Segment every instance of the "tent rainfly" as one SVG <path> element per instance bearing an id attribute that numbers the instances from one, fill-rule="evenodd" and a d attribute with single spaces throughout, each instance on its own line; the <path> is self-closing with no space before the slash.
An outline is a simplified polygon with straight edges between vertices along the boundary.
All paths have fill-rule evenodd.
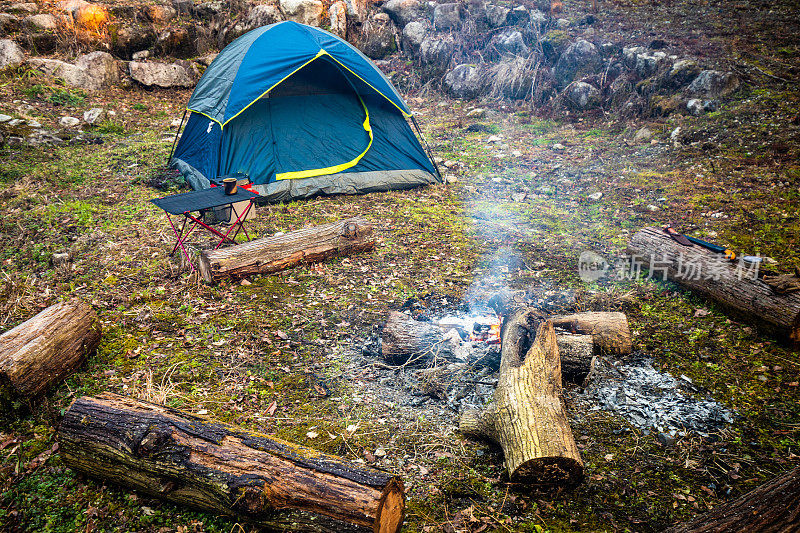
<path id="1" fill-rule="evenodd" d="M 286 21 L 255 29 L 233 41 L 212 62 L 197 85 L 187 105 L 189 119 L 170 161 L 171 166 L 178 169 L 194 189 L 208 188 L 210 179 L 229 174 L 242 173 L 251 177 L 253 188 L 269 202 L 281 202 L 321 195 L 351 194 L 409 188 L 432 183 L 441 178 L 405 119 L 413 118 L 407 105 L 389 81 L 366 56 L 345 41 L 323 30 L 290 21 Z"/>

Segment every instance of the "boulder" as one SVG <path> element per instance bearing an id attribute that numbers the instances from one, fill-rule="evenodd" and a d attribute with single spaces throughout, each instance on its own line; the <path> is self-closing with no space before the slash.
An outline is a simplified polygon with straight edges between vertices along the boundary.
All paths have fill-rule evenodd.
<path id="1" fill-rule="evenodd" d="M 129 71 L 132 79 L 139 83 L 148 87 L 153 87 L 153 86 L 165 88 L 178 87 L 192 87 L 195 83 L 186 68 L 176 62 L 172 64 L 152 62 L 136 62 L 134 61 L 129 64 Z"/>
<path id="2" fill-rule="evenodd" d="M 569 37 L 566 32 L 559 30 L 552 30 L 542 37 L 541 42 L 542 50 L 549 61 L 555 63 L 569 44 Z"/>
<path id="3" fill-rule="evenodd" d="M 59 121 L 59 125 L 63 127 L 72 127 L 76 126 L 81 122 L 78 118 L 70 116 L 63 116 Z"/>
<path id="4" fill-rule="evenodd" d="M 412 21 L 403 28 L 403 49 L 410 54 L 414 54 L 418 53 L 429 29 L 427 23 L 419 21 Z"/>
<path id="5" fill-rule="evenodd" d="M 510 9 L 505 7 L 490 4 L 485 6 L 485 17 L 489 27 L 496 28 L 505 25 Z"/>
<path id="6" fill-rule="evenodd" d="M 11 14 L 5 13 L 0 13 L 0 35 L 7 35 L 19 31 L 21 27 L 21 20 L 16 16 Z"/>
<path id="7" fill-rule="evenodd" d="M 539 32 L 544 33 L 548 22 L 548 18 L 546 14 L 541 11 L 537 10 L 530 11 L 529 22 L 532 28 L 536 28 Z"/>
<path id="8" fill-rule="evenodd" d="M 95 107 L 88 110 L 83 113 L 83 121 L 90 125 L 94 125 L 98 123 L 103 120 L 106 116 L 106 112 L 103 108 L 99 108 Z"/>
<path id="9" fill-rule="evenodd" d="M 25 14 L 35 14 L 39 12 L 39 9 L 36 3 L 31 2 L 29 3 L 17 3 L 13 4 L 8 8 L 8 12 L 14 13 Z"/>
<path id="10" fill-rule="evenodd" d="M 507 17 L 507 24 L 511 25 L 524 24 L 528 22 L 530 18 L 530 13 L 525 6 L 520 5 L 512 9 L 509 13 Z"/>
<path id="11" fill-rule="evenodd" d="M 347 7 L 345 1 L 339 0 L 330 5 L 328 13 L 330 24 L 330 31 L 335 34 L 341 37 L 345 37 L 347 32 Z"/>
<path id="12" fill-rule="evenodd" d="M 512 57 L 508 56 L 501 61 L 491 66 L 488 72 L 491 85 L 491 95 L 501 97 L 513 99 L 523 99 L 531 96 L 534 72 L 526 59 L 522 57 Z"/>
<path id="13" fill-rule="evenodd" d="M 382 6 L 383 11 L 387 13 L 395 23 L 400 27 L 405 27 L 405 25 L 412 21 L 425 18 L 425 5 L 418 0 L 390 0 Z"/>
<path id="14" fill-rule="evenodd" d="M 103 6 L 86 2 L 73 10 L 71 14 L 75 27 L 80 29 L 94 32 L 98 32 L 109 22 L 110 18 L 108 10 Z"/>
<path id="15" fill-rule="evenodd" d="M 154 30 L 150 26 L 138 25 L 120 25 L 112 24 L 109 29 L 112 51 L 120 57 L 127 59 L 131 59 L 133 53 L 143 50 L 147 50 L 154 46 L 157 40 L 157 36 Z"/>
<path id="16" fill-rule="evenodd" d="M 601 95 L 598 89 L 587 83 L 579 81 L 571 84 L 565 93 L 566 102 L 570 108 L 579 111 L 583 111 L 599 107 L 601 103 Z"/>
<path id="17" fill-rule="evenodd" d="M 654 52 L 652 53 L 643 53 L 635 54 L 634 66 L 633 68 L 637 75 L 642 79 L 648 78 L 656 74 L 662 64 L 666 61 L 667 57 L 664 52 Z"/>
<path id="18" fill-rule="evenodd" d="M 188 29 L 185 27 L 175 27 L 166 29 L 159 34 L 155 45 L 158 55 L 186 58 L 196 55 L 196 50 L 194 46 L 194 41 L 190 36 Z"/>
<path id="19" fill-rule="evenodd" d="M 21 64 L 26 60 L 22 49 L 17 43 L 9 39 L 0 39 L 0 70 L 6 68 L 15 67 Z"/>
<path id="20" fill-rule="evenodd" d="M 367 0 L 344 0 L 346 5 L 346 14 L 349 19 L 355 22 L 362 22 L 365 18 L 367 14 Z"/>
<path id="21" fill-rule="evenodd" d="M 197 4 L 194 4 L 191 8 L 192 17 L 204 21 L 211 21 L 219 16 L 225 7 L 221 1 L 211 1 Z"/>
<path id="22" fill-rule="evenodd" d="M 636 131 L 633 139 L 635 143 L 640 144 L 645 144 L 650 143 L 651 139 L 652 139 L 653 135 L 652 131 L 647 127 L 643 127 Z"/>
<path id="23" fill-rule="evenodd" d="M 460 3 L 454 2 L 453 3 L 437 4 L 434 10 L 433 20 L 434 26 L 437 30 L 449 30 L 456 29 L 461 26 L 462 12 L 462 8 Z"/>
<path id="24" fill-rule="evenodd" d="M 529 47 L 525 44 L 522 33 L 516 30 L 508 29 L 492 38 L 490 42 L 501 55 L 522 56 L 527 56 L 530 52 Z"/>
<path id="25" fill-rule="evenodd" d="M 280 8 L 288 20 L 292 20 L 300 23 L 318 27 L 321 21 L 323 10 L 323 3 L 319 0 L 280 0 Z"/>
<path id="26" fill-rule="evenodd" d="M 661 85 L 666 88 L 676 90 L 688 84 L 700 74 L 701 69 L 697 62 L 693 60 L 684 60 L 675 61 L 671 69 L 667 70 L 664 74 L 661 81 Z"/>
<path id="27" fill-rule="evenodd" d="M 49 75 L 63 79 L 67 85 L 79 88 L 89 92 L 94 92 L 119 82 L 119 68 L 115 59 L 106 52 L 98 51 L 79 57 L 75 65 L 58 60 L 33 58 L 28 61 L 30 65 Z"/>
<path id="28" fill-rule="evenodd" d="M 390 21 L 378 18 L 373 20 L 363 26 L 358 44 L 358 46 L 365 55 L 370 58 L 375 60 L 382 59 L 397 50 L 397 44 L 395 38 L 394 30 Z M 382 15 L 386 18 L 386 13 L 377 13 L 375 17 Z"/>
<path id="29" fill-rule="evenodd" d="M 132 60 L 137 61 L 141 61 L 145 60 L 150 56 L 150 52 L 148 50 L 144 50 L 142 51 L 136 52 L 132 54 Z"/>
<path id="30" fill-rule="evenodd" d="M 455 38 L 451 35 L 428 35 L 423 40 L 420 46 L 420 59 L 423 64 L 432 65 L 442 70 L 446 69 L 450 62 L 456 49 Z"/>
<path id="31" fill-rule="evenodd" d="M 484 83 L 483 69 L 479 65 L 473 64 L 460 64 L 455 67 L 446 74 L 443 79 L 443 85 L 448 93 L 457 98 L 462 98 L 469 99 L 477 97 L 483 91 Z"/>
<path id="32" fill-rule="evenodd" d="M 55 31 L 58 27 L 58 20 L 53 14 L 38 14 L 36 15 L 29 15 L 23 19 L 23 25 L 25 29 L 31 32 L 50 31 Z"/>
<path id="33" fill-rule="evenodd" d="M 283 20 L 283 16 L 275 4 L 267 3 L 269 4 L 260 4 L 253 7 L 249 12 L 246 19 L 246 25 L 248 29 L 254 29 L 258 27 L 263 26 L 282 21 Z"/>
<path id="34" fill-rule="evenodd" d="M 688 88 L 689 92 L 694 95 L 710 98 L 725 96 L 736 90 L 740 84 L 740 80 L 733 74 L 729 72 L 723 72 L 715 70 L 704 70 L 692 81 Z"/>
<path id="35" fill-rule="evenodd" d="M 144 15 L 145 19 L 156 24 L 165 24 L 177 17 L 178 12 L 176 8 L 172 6 L 161 4 L 153 4 L 151 5 L 147 5 L 142 8 L 142 14 Z"/>
<path id="36" fill-rule="evenodd" d="M 566 48 L 559 58 L 555 66 L 554 74 L 556 79 L 560 86 L 564 87 L 576 79 L 597 73 L 602 67 L 602 59 L 595 45 L 585 40 L 580 39 Z"/>

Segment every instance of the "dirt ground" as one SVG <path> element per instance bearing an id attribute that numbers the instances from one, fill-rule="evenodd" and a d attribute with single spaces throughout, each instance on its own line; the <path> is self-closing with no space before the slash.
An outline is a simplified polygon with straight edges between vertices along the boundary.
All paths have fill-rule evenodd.
<path id="1" fill-rule="evenodd" d="M 717 111 L 697 118 L 682 115 L 625 121 L 611 113 L 583 116 L 541 113 L 524 103 L 451 101 L 431 94 L 408 96 L 450 183 L 421 189 L 347 197 L 334 197 L 259 208 L 252 226 L 260 236 L 359 215 L 373 222 L 378 242 L 373 252 L 292 269 L 276 275 L 210 285 L 193 280 L 168 253 L 172 235 L 162 214 L 148 200 L 166 194 L 150 185 L 169 154 L 171 122 L 180 115 L 190 92 L 117 89 L 99 96 L 57 97 L 54 82 L 23 68 L 0 74 L 0 113 L 32 117 L 53 128 L 60 117 L 100 105 L 117 114 L 88 134 L 97 141 L 38 148 L 0 147 L 0 331 L 8 330 L 59 300 L 79 296 L 94 305 L 103 324 L 102 344 L 81 370 L 39 400 L 7 402 L 0 424 L 0 531 L 257 531 L 253 525 L 164 503 L 73 472 L 61 462 L 54 431 L 67 406 L 77 397 L 111 390 L 228 422 L 392 471 L 405 479 L 408 502 L 405 531 L 656 531 L 696 516 L 800 464 L 800 363 L 797 352 L 749 323 L 675 285 L 644 279 L 603 280 L 587 285 L 578 276 L 578 255 L 589 249 L 612 261 L 621 258 L 631 236 L 642 227 L 667 223 L 745 253 L 773 257 L 780 272 L 800 264 L 800 104 L 797 6 L 791 2 L 673 2 L 668 4 L 602 2 L 593 31 L 640 45 L 656 39 L 737 72 L 747 83 Z M 465 438 L 457 430 L 457 413 L 413 387 L 413 367 L 394 372 L 379 368 L 361 350 L 392 310 L 413 304 L 434 316 L 464 308 L 466 299 L 501 288 L 569 294 L 571 309 L 626 311 L 632 328 L 635 356 L 674 376 L 688 376 L 702 396 L 715 399 L 736 415 L 732 424 L 706 438 L 691 434 L 669 444 L 604 410 L 588 410 L 581 387 L 568 385 L 565 400 L 585 466 L 586 478 L 576 489 L 539 489 L 509 483 L 498 448 Z M 468 109 L 485 107 L 484 132 L 469 132 Z M 564 16 L 577 19 L 586 14 L 587 4 L 568 1 Z M 654 134 L 650 143 L 634 143 L 634 133 L 646 125 Z M 52 267 L 51 256 L 62 251 L 72 256 L 68 266 Z"/>

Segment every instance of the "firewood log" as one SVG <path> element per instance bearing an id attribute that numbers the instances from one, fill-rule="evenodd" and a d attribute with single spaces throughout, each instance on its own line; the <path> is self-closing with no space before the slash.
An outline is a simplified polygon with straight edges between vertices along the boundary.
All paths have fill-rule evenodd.
<path id="1" fill-rule="evenodd" d="M 336 256 L 348 255 L 370 250 L 375 246 L 375 239 L 372 224 L 361 218 L 355 217 L 338 222 L 319 226 L 304 228 L 281 235 L 256 239 L 250 242 L 218 249 L 202 251 L 199 255 L 199 271 L 203 280 L 209 283 L 228 277 L 241 278 L 249 275 L 274 273 L 300 264 L 318 262 Z"/>
<path id="2" fill-rule="evenodd" d="M 65 464 L 89 475 L 116 483 L 175 503 L 233 516 L 265 527 L 289 531 L 369 531 L 395 533 L 402 527 L 405 503 L 403 482 L 393 475 L 258 433 L 207 420 L 169 408 L 106 392 L 96 397 L 82 397 L 75 401 L 66 413 L 58 431 L 58 439 Z"/>
<path id="3" fill-rule="evenodd" d="M 800 467 L 796 467 L 734 500 L 719 506 L 688 523 L 679 525 L 670 529 L 665 533 L 722 533 L 735 532 L 786 533 L 800 531 Z"/>
<path id="4" fill-rule="evenodd" d="M 501 364 L 498 383 L 493 397 L 495 401 L 483 413 L 472 410 L 464 412 L 458 428 L 465 434 L 488 439 L 497 443 L 502 447 L 510 480 L 547 485 L 573 485 L 583 478 L 583 464 L 567 419 L 562 396 L 561 368 L 555 332 L 551 322 L 543 320 L 535 309 L 519 310 L 505 319 L 502 330 Z"/>
<path id="5" fill-rule="evenodd" d="M 0 395 L 7 397 L 32 397 L 42 393 L 51 386 L 61 381 L 78 368 L 98 345 L 101 337 L 101 329 L 95 312 L 90 305 L 76 299 L 48 307 L 37 315 L 0 336 Z"/>
<path id="6" fill-rule="evenodd" d="M 557 342 L 561 365 L 562 378 L 573 383 L 582 384 L 591 371 L 593 361 L 595 354 L 593 337 L 590 335 L 586 335 L 566 333 L 557 333 Z"/>
<path id="7" fill-rule="evenodd" d="M 689 247 L 679 244 L 658 228 L 648 227 L 636 233 L 629 244 L 628 250 L 632 257 L 655 278 L 660 280 L 664 277 L 719 303 L 756 325 L 761 326 L 795 344 L 800 343 L 800 292 L 778 295 L 765 283 L 756 277 L 755 269 L 740 261 L 735 262 L 727 261 L 722 254 L 713 252 L 697 245 Z"/>
<path id="8" fill-rule="evenodd" d="M 554 317 L 552 321 L 554 326 L 566 329 L 573 333 L 591 335 L 599 352 L 615 355 L 629 355 L 632 351 L 632 339 L 626 315 L 620 312 L 586 312 Z"/>
<path id="9" fill-rule="evenodd" d="M 444 340 L 444 332 L 438 325 L 429 322 L 418 321 L 401 312 L 391 311 L 381 334 L 381 347 L 383 359 L 392 364 L 404 364 L 410 359 L 420 362 L 436 357 L 449 360 L 454 357 L 449 343 Z"/>

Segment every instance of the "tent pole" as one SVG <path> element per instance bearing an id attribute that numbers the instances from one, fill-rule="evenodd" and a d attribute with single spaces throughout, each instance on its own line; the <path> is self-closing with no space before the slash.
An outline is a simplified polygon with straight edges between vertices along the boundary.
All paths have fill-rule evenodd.
<path id="1" fill-rule="evenodd" d="M 176 132 L 172 145 L 170 153 L 167 160 L 167 166 L 169 165 L 172 158 L 181 129 L 187 113 L 189 109 L 185 109 L 181 119 L 181 121 Z"/>
<path id="2" fill-rule="evenodd" d="M 438 166 L 433 156 L 430 148 L 424 135 L 423 135 L 414 115 L 412 113 L 411 118 L 412 122 L 415 127 L 418 134 L 422 140 L 424 144 L 428 154 L 429 158 L 435 169 L 440 182 L 443 183 L 444 181 L 442 175 Z"/>

